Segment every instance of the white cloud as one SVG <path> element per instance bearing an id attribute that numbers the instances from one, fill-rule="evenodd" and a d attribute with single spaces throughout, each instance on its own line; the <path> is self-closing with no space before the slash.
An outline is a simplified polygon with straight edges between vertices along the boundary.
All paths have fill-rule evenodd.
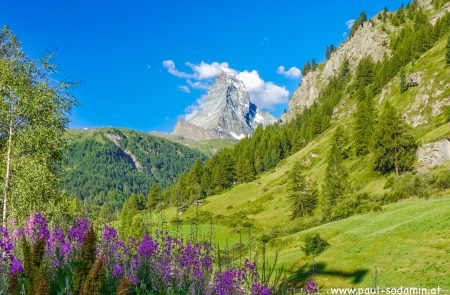
<path id="1" fill-rule="evenodd" d="M 187 93 L 191 93 L 191 92 L 190 88 L 185 85 L 179 85 L 178 89 L 183 92 Z"/>
<path id="2" fill-rule="evenodd" d="M 220 73 L 231 71 L 227 62 L 217 63 L 219 62 L 214 62 L 210 64 L 207 63 L 203 61 L 201 61 L 201 63 L 197 65 L 187 62 L 186 65 L 188 65 L 193 71 L 196 76 L 196 79 L 201 80 L 209 79 L 217 77 Z"/>
<path id="3" fill-rule="evenodd" d="M 177 77 L 184 78 L 193 78 L 195 77 L 191 74 L 190 74 L 180 71 L 177 70 L 175 64 L 173 60 L 164 60 L 163 62 L 163 66 L 167 69 L 169 73 Z"/>
<path id="4" fill-rule="evenodd" d="M 276 105 L 288 102 L 289 92 L 285 87 L 281 87 L 277 85 L 272 82 L 266 82 L 261 78 L 256 70 L 250 71 L 252 72 L 246 71 L 240 72 L 237 76 L 244 84 L 246 88 L 250 95 L 252 101 L 260 108 L 269 110 L 273 109 Z"/>
<path id="5" fill-rule="evenodd" d="M 215 78 L 223 72 L 227 72 L 235 74 L 243 83 L 249 93 L 252 102 L 262 109 L 271 110 L 278 104 L 287 103 L 289 92 L 285 87 L 279 86 L 272 82 L 268 81 L 264 81 L 256 70 L 248 71 L 249 70 L 238 71 L 230 67 L 227 62 L 217 62 L 207 63 L 203 61 L 197 64 L 186 62 L 186 66 L 190 68 L 192 72 L 188 73 L 177 69 L 173 60 L 164 60 L 163 65 L 169 73 L 177 77 L 186 79 L 187 85 L 180 85 L 179 90 L 190 93 L 191 89 L 199 89 L 205 92 L 214 82 Z M 195 104 L 186 109 L 185 119 L 187 120 L 195 114 L 201 106 L 206 96 L 202 96 Z M 300 77 L 301 74 L 299 69 L 295 67 L 290 68 L 287 72 L 282 66 L 283 74 L 287 77 Z"/>
<path id="6" fill-rule="evenodd" d="M 293 78 L 297 79 L 301 77 L 301 73 L 300 69 L 294 66 L 292 67 L 288 70 L 283 66 L 282 65 L 277 68 L 277 73 L 281 75 L 283 75 L 288 78 Z"/>
<path id="7" fill-rule="evenodd" d="M 355 19 L 350 19 L 346 21 L 346 25 L 349 30 L 352 28 L 355 22 Z"/>

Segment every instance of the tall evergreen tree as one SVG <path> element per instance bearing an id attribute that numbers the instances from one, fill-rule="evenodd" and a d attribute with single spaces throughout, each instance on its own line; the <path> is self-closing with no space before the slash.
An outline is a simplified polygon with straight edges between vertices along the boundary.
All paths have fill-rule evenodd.
<path id="1" fill-rule="evenodd" d="M 315 70 L 317 67 L 318 66 L 315 59 L 313 57 L 311 64 L 311 70 Z"/>
<path id="2" fill-rule="evenodd" d="M 332 140 L 331 147 L 327 159 L 327 166 L 325 171 L 324 182 L 322 189 L 322 205 L 323 218 L 326 220 L 333 220 L 333 208 L 341 201 L 342 201 L 349 190 L 349 186 L 348 175 L 344 166 L 343 165 L 342 152 L 339 148 L 337 140 L 339 130 L 336 130 Z"/>
<path id="3" fill-rule="evenodd" d="M 326 55 L 325 53 L 326 60 L 329 60 L 331 56 L 331 55 L 336 49 L 334 45 L 332 44 L 328 46 L 327 45 L 326 51 Z"/>
<path id="4" fill-rule="evenodd" d="M 354 23 L 351 29 L 350 33 L 350 37 L 351 37 L 355 34 L 359 27 L 363 26 L 363 25 L 367 20 L 367 16 L 365 12 L 361 12 L 359 17 Z"/>
<path id="5" fill-rule="evenodd" d="M 308 60 L 304 65 L 302 69 L 302 71 L 301 71 L 303 76 L 307 76 L 305 75 L 311 70 L 311 66 Z"/>
<path id="6" fill-rule="evenodd" d="M 445 55 L 446 59 L 445 57 L 446 63 L 448 65 L 450 65 L 450 34 L 447 41 L 446 53 L 446 57 Z"/>
<path id="7" fill-rule="evenodd" d="M 146 208 L 148 209 L 152 209 L 156 207 L 157 205 L 161 200 L 161 193 L 160 186 L 157 184 L 152 184 L 152 185 L 149 192 L 147 196 L 146 204 Z"/>
<path id="8" fill-rule="evenodd" d="M 374 134 L 375 169 L 383 173 L 395 172 L 397 176 L 402 172 L 411 170 L 413 169 L 417 147 L 417 142 L 411 134 L 410 132 L 410 128 L 402 119 L 399 114 L 393 106 L 389 104 L 387 104 L 379 118 Z"/>
<path id="9" fill-rule="evenodd" d="M 236 164 L 236 177 L 238 182 L 243 183 L 249 182 L 253 180 L 254 180 L 255 175 L 255 171 L 253 166 L 251 163 L 250 159 L 246 156 L 240 156 Z"/>
<path id="10" fill-rule="evenodd" d="M 123 207 L 120 213 L 119 220 L 119 232 L 121 239 L 126 240 L 131 233 L 132 229 L 132 226 L 133 218 L 138 212 L 138 197 L 134 194 L 132 194 L 126 201 L 123 205 Z"/>
<path id="11" fill-rule="evenodd" d="M 401 93 L 402 93 L 408 90 L 408 85 L 406 81 L 406 75 L 404 70 L 403 68 L 400 72 L 400 89 Z"/>
<path id="12" fill-rule="evenodd" d="M 363 156 L 369 153 L 372 142 L 372 137 L 374 128 L 375 118 L 375 112 L 373 104 L 373 99 L 367 96 L 359 100 L 357 104 L 357 108 L 355 112 L 355 118 L 353 130 L 354 151 L 357 156 Z"/>
<path id="13" fill-rule="evenodd" d="M 291 215 L 292 219 L 302 216 L 306 216 L 312 213 L 316 206 L 317 202 L 317 196 L 316 192 L 311 188 L 311 184 L 307 181 L 305 177 L 302 173 L 302 168 L 300 162 L 297 161 L 289 175 L 288 192 L 288 196 L 291 206 L 292 213 Z"/>

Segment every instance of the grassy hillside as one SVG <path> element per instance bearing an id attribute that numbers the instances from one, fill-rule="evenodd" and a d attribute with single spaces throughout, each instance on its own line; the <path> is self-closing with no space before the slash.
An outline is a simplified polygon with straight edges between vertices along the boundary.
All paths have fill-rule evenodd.
<path id="1" fill-rule="evenodd" d="M 352 116 L 342 116 L 333 126 L 312 141 L 297 153 L 283 160 L 273 169 L 259 176 L 255 181 L 236 185 L 221 194 L 208 197 L 198 209 L 191 205 L 180 217 L 186 228 L 198 218 L 202 227 L 206 228 L 211 221 L 217 226 L 215 230 L 219 244 L 223 245 L 237 240 L 239 232 L 246 233 L 249 226 L 255 242 L 261 244 L 261 240 L 268 241 L 268 253 L 271 258 L 278 252 L 280 265 L 287 267 L 298 280 L 308 278 L 309 267 L 301 249 L 305 234 L 318 232 L 330 242 L 331 246 L 318 260 L 320 273 L 316 279 L 324 286 L 346 286 L 351 285 L 370 286 L 377 268 L 379 285 L 389 286 L 406 285 L 436 286 L 445 282 L 450 273 L 450 267 L 445 262 L 450 260 L 449 246 L 450 242 L 450 204 L 448 183 L 450 171 L 450 162 L 421 174 L 407 173 L 397 179 L 392 175 L 385 176 L 373 170 L 372 154 L 362 157 L 356 157 L 351 153 L 344 163 L 354 193 L 368 193 L 368 202 L 382 198 L 388 193 L 394 194 L 408 191 L 412 197 L 418 195 L 422 185 L 426 187 L 428 200 L 415 198 L 385 206 L 378 213 L 376 205 L 373 212 L 315 227 L 320 221 L 317 213 L 311 217 L 292 220 L 290 216 L 291 209 L 286 194 L 288 175 L 296 161 L 300 161 L 311 180 L 320 189 L 324 180 L 326 158 L 334 131 L 340 125 L 351 139 Z M 399 75 L 393 78 L 375 99 L 380 103 L 376 106 L 379 111 L 385 101 L 389 101 L 403 114 L 405 119 L 417 118 L 421 122 L 412 131 L 420 145 L 450 136 L 450 127 L 447 113 L 441 109 L 437 112 L 435 107 L 444 108 L 450 93 L 450 67 L 446 66 L 444 60 L 447 38 L 443 38 L 417 60 L 406 67 L 407 76 L 417 73 L 421 76 L 420 84 L 401 93 L 399 85 Z M 357 101 L 347 95 L 343 100 L 344 112 L 353 108 Z M 174 220 L 177 211 L 173 207 L 163 211 L 169 220 Z M 425 184 L 424 179 L 433 179 L 434 183 L 447 182 L 446 188 L 431 187 L 431 182 Z M 243 239 L 248 240 L 248 233 Z"/>
<path id="2" fill-rule="evenodd" d="M 68 146 L 64 155 L 63 168 L 63 184 L 70 195 L 98 204 L 109 203 L 117 207 L 132 193 L 147 194 L 152 183 L 158 183 L 162 188 L 172 184 L 177 177 L 191 167 L 197 158 L 204 161 L 207 157 L 202 153 L 179 144 L 141 132 L 114 128 L 103 128 L 99 129 L 79 130 L 70 130 L 67 135 Z"/>

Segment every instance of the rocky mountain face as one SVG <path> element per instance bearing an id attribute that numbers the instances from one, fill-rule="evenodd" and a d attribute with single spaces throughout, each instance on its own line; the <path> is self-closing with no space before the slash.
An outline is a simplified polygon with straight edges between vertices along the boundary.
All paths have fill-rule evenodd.
<path id="1" fill-rule="evenodd" d="M 215 83 L 209 90 L 207 95 L 197 110 L 185 121 L 180 119 L 174 128 L 173 135 L 191 140 L 206 140 L 218 138 L 227 138 L 239 140 L 251 134 L 260 125 L 266 126 L 275 122 L 276 120 L 272 115 L 260 111 L 255 104 L 250 101 L 250 97 L 243 83 L 233 73 L 225 72 L 218 76 Z"/>
<path id="2" fill-rule="evenodd" d="M 290 98 L 288 110 L 280 119 L 285 122 L 295 117 L 295 115 L 302 112 L 316 101 L 322 89 L 338 71 L 344 60 L 348 60 L 350 72 L 353 72 L 360 60 L 367 56 L 371 56 L 375 62 L 381 60 L 385 54 L 389 57 L 391 53 L 389 47 L 389 43 L 392 35 L 396 33 L 401 27 L 396 27 L 390 24 L 385 24 L 376 16 L 372 19 L 364 23 L 355 33 L 351 38 L 341 44 L 331 55 L 329 59 L 321 66 L 309 72 L 303 77 L 300 85 Z M 437 11 L 433 11 L 432 0 L 416 0 L 417 5 L 424 9 L 432 12 L 429 20 L 433 25 L 439 17 L 443 16 L 445 12 L 450 11 L 450 3 L 447 3 Z M 335 116 L 341 117 L 339 113 Z M 337 107 L 342 108 L 342 106 Z"/>

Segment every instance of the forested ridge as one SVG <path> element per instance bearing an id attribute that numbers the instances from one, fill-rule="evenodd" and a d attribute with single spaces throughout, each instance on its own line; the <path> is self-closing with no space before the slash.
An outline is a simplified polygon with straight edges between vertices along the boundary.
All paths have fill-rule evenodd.
<path id="1" fill-rule="evenodd" d="M 147 195 L 152 184 L 156 184 L 163 188 L 173 184 L 179 175 L 191 167 L 196 159 L 206 160 L 206 156 L 202 153 L 173 142 L 140 132 L 128 130 L 111 128 L 102 128 L 90 130 L 71 130 L 67 135 L 68 144 L 63 156 L 63 171 L 62 175 L 63 185 L 69 196 L 76 197 L 93 206 L 107 203 L 115 208 L 120 208 L 121 205 L 131 193 Z"/>

